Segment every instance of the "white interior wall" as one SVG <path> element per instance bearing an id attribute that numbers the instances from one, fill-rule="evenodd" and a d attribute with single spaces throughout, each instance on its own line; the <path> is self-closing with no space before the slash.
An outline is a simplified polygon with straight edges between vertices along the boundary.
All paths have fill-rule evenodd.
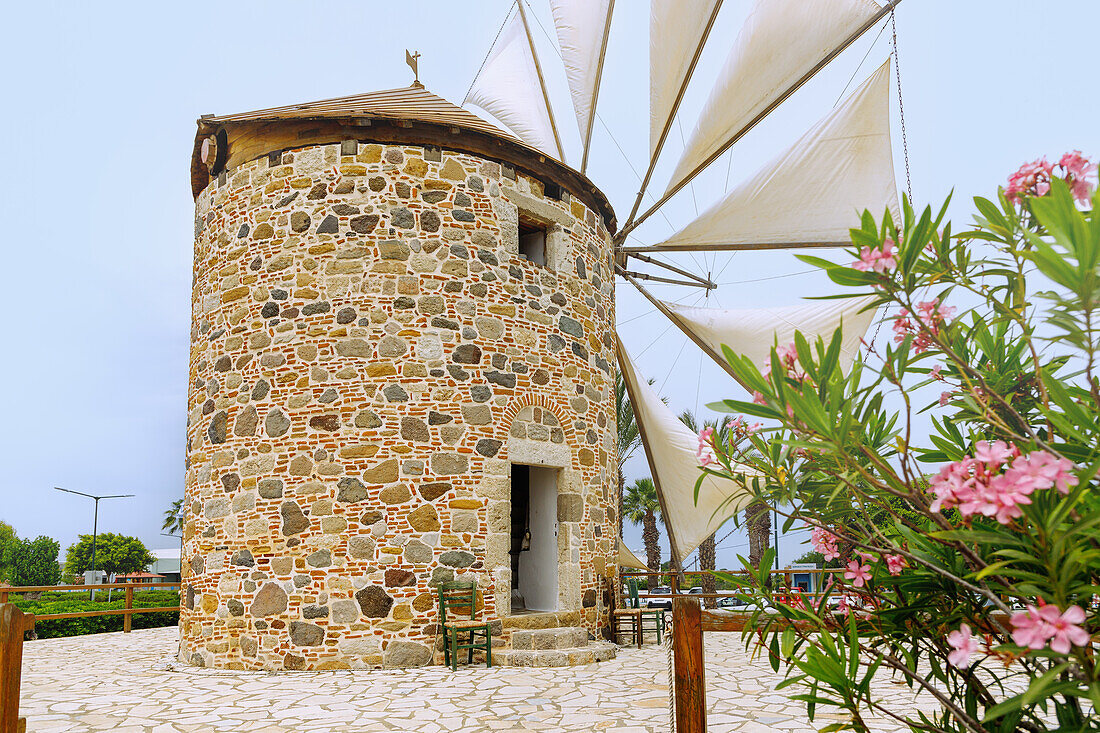
<path id="1" fill-rule="evenodd" d="M 525 601 L 526 609 L 534 611 L 555 611 L 558 607 L 558 570 L 557 469 L 531 466 L 530 474 L 529 524 L 531 535 L 530 550 L 520 554 L 519 567 L 519 587 Z"/>

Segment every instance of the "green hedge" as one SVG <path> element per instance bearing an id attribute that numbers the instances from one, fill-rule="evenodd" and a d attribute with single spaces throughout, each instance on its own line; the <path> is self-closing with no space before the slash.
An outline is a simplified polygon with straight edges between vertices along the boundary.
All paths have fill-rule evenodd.
<path id="1" fill-rule="evenodd" d="M 9 601 L 22 610 L 36 615 L 125 608 L 125 589 L 115 589 L 108 604 L 108 591 L 96 591 L 96 600 L 89 600 L 87 591 L 44 592 L 37 600 L 27 600 L 21 595 L 13 594 L 9 596 Z M 50 638 L 119 631 L 123 629 L 124 615 L 113 615 L 37 621 L 35 627 L 38 638 Z M 179 592 L 172 590 L 135 591 L 133 604 L 135 608 L 176 606 L 179 602 Z M 151 628 L 178 625 L 179 612 L 156 612 L 132 615 L 132 628 Z"/>

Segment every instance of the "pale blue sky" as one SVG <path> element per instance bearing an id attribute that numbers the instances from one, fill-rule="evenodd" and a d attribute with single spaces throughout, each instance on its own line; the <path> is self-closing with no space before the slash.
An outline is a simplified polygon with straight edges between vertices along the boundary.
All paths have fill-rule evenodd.
<path id="1" fill-rule="evenodd" d="M 0 516 L 24 536 L 50 534 L 66 545 L 91 528 L 91 502 L 53 491 L 54 484 L 93 493 L 136 493 L 137 498 L 102 504 L 100 529 L 138 535 L 152 548 L 174 546 L 158 533 L 162 511 L 182 493 L 192 242 L 192 203 L 188 168 L 196 118 L 202 113 L 227 113 L 408 85 L 404 48 L 421 51 L 421 78 L 430 90 L 459 103 L 509 5 L 509 0 L 475 2 L 227 2 L 211 5 L 156 3 L 18 3 L 5 10 L 7 37 L 0 51 L 6 112 L 0 124 L 6 172 L 0 179 L 3 210 L 6 320 L 0 403 Z M 969 196 L 988 193 L 1023 161 L 1078 148 L 1095 159 L 1100 150 L 1093 37 L 1100 26 L 1100 6 L 1093 2 L 905 0 L 897 14 L 914 198 L 919 204 L 939 202 L 954 187 L 956 220 L 969 217 Z M 735 148 L 732 163 L 725 157 L 680 196 L 636 233 L 638 242 L 652 243 L 685 223 L 726 187 L 748 175 L 827 111 L 854 77 L 855 86 L 885 59 L 890 29 L 871 48 L 877 27 Z M 647 147 L 647 2 L 618 0 L 599 110 L 616 142 L 597 126 L 589 173 L 625 218 L 638 182 L 618 147 L 642 170 Z M 739 388 L 671 330 L 653 340 L 666 326 L 626 284 L 619 284 L 619 318 L 623 340 L 677 411 L 738 394 Z M 816 273 L 749 282 L 806 270 L 788 252 L 675 258 L 694 270 L 711 270 L 724 285 L 708 304 L 727 307 L 790 303 L 802 296 L 832 291 Z M 681 113 L 686 136 L 746 10 L 747 0 L 727 0 Z M 578 134 L 554 48 L 535 27 L 560 124 L 576 158 Z M 653 184 L 662 188 L 681 148 L 676 127 Z M 738 532 L 719 550 L 719 564 L 732 564 L 744 541 Z M 904 191 L 900 133 L 895 125 L 895 168 Z M 551 30 L 546 0 L 532 0 L 538 18 Z M 662 298 L 696 296 L 673 288 L 655 288 Z M 630 463 L 630 478 L 645 474 L 644 458 Z M 786 540 L 783 562 L 804 551 Z M 639 531 L 630 528 L 627 543 L 640 548 Z"/>

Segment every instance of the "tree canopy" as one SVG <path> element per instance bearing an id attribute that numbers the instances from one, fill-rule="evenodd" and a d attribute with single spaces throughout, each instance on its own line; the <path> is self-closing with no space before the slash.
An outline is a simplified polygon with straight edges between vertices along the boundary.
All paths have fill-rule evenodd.
<path id="1" fill-rule="evenodd" d="M 15 586 L 32 586 L 57 585 L 62 577 L 58 559 L 60 544 L 55 540 L 46 536 L 40 536 L 33 540 L 16 539 L 13 544 L 12 558 L 9 582 Z"/>
<path id="2" fill-rule="evenodd" d="M 96 568 L 110 574 L 139 572 L 156 560 L 138 538 L 111 533 L 102 533 L 96 537 Z M 76 575 L 92 569 L 92 535 L 79 535 L 79 541 L 68 548 L 66 555 L 66 571 Z"/>
<path id="3" fill-rule="evenodd" d="M 0 582 L 10 581 L 10 577 L 12 558 L 12 554 L 17 537 L 13 528 L 10 524 L 0 521 Z"/>

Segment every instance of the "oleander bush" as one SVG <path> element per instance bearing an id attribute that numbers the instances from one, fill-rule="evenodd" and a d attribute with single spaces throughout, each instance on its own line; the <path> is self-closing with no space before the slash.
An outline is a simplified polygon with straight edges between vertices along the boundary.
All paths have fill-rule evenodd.
<path id="1" fill-rule="evenodd" d="M 747 644 L 761 644 L 795 698 L 805 703 L 811 720 L 822 707 L 846 712 L 848 720 L 821 728 L 868 730 L 868 714 L 904 721 L 913 731 L 1009 731 L 1100 730 L 1100 678 L 1093 635 L 1100 630 L 1100 418 L 1100 215 L 1092 189 L 1096 166 L 1072 152 L 1053 165 L 1041 160 L 1022 167 L 992 199 L 977 198 L 974 227 L 957 234 L 945 218 L 946 207 L 916 211 L 904 201 L 901 221 L 864 214 L 860 228 L 852 230 L 852 263 L 802 256 L 848 291 L 839 297 L 870 297 L 887 327 L 852 367 L 842 369 L 840 332 L 812 344 L 799 333 L 792 344 L 774 347 L 767 365 L 757 365 L 726 349 L 725 357 L 753 394 L 752 401 L 727 400 L 710 407 L 737 414 L 728 444 L 716 444 L 713 432 L 699 435 L 703 473 L 745 477 L 758 497 L 778 506 L 786 527 L 811 527 L 814 550 L 843 566 L 820 599 L 801 601 L 768 586 L 766 561 L 744 581 L 758 631 L 746 631 Z M 893 706 L 875 694 L 889 676 L 939 701 L 937 713 Z M 743 415 L 766 420 L 750 427 Z"/>

